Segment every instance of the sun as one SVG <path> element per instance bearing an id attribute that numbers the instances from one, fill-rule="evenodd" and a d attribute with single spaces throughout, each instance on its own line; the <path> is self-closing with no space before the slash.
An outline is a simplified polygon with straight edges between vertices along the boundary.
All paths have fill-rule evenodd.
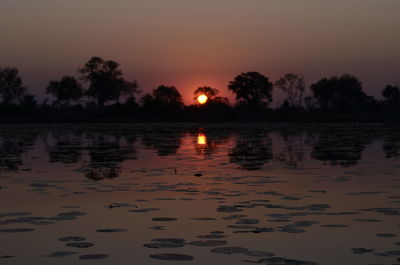
<path id="1" fill-rule="evenodd" d="M 208 100 L 208 97 L 205 95 L 203 94 L 197 97 L 197 101 L 201 104 L 205 104 Z"/>

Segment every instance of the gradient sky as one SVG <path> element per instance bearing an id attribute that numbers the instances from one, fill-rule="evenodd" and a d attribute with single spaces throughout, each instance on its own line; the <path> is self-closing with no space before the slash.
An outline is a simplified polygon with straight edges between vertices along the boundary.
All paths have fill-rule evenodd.
<path id="1" fill-rule="evenodd" d="M 25 83 L 33 93 L 43 96 L 46 85 L 50 79 L 58 79 L 65 75 L 76 75 L 76 69 L 94 55 L 119 62 L 127 80 L 137 79 L 143 91 L 149 91 L 159 85 L 175 85 L 183 95 L 186 103 L 192 103 L 192 93 L 198 86 L 209 85 L 218 88 L 222 95 L 232 97 L 225 87 L 235 75 L 247 71 L 258 71 L 275 81 L 281 75 L 288 72 L 294 72 L 304 75 L 309 84 L 322 77 L 350 73 L 357 75 L 363 82 L 367 93 L 378 97 L 384 85 L 400 83 L 400 0 L 174 0 L 0 0 L 0 66 L 18 66 Z"/>

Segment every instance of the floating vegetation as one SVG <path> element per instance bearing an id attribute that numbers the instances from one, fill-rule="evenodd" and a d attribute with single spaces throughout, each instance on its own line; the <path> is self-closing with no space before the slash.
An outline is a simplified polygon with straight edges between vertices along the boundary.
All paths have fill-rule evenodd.
<path id="1" fill-rule="evenodd" d="M 109 209 L 118 208 L 137 208 L 137 206 L 129 203 L 112 203 L 109 205 L 105 206 L 105 208 L 111 208 Z"/>
<path id="2" fill-rule="evenodd" d="M 198 238 L 209 239 L 219 239 L 228 237 L 225 235 L 215 234 L 211 234 L 209 235 L 201 235 L 197 236 Z"/>
<path id="3" fill-rule="evenodd" d="M 265 258 L 258 260 L 258 263 L 272 265 L 318 265 L 318 263 L 313 262 L 296 260 L 292 259 L 288 259 L 279 257 L 274 257 L 270 258 Z"/>
<path id="4" fill-rule="evenodd" d="M 141 209 L 129 210 L 129 212 L 140 213 L 147 213 L 155 211 L 159 211 L 161 209 L 159 208 L 145 208 Z"/>
<path id="5" fill-rule="evenodd" d="M 358 218 L 360 219 L 353 219 L 353 221 L 358 222 L 365 222 L 369 223 L 382 222 L 382 220 L 376 219 Z"/>
<path id="6" fill-rule="evenodd" d="M 53 252 L 50 254 L 44 256 L 46 257 L 53 258 L 57 258 L 68 257 L 72 255 L 77 254 L 76 252 L 60 251 L 58 252 Z"/>
<path id="7" fill-rule="evenodd" d="M 65 245 L 69 247 L 80 248 L 86 248 L 93 247 L 94 245 L 94 243 L 86 242 L 70 242 L 72 243 L 68 243 Z"/>
<path id="8" fill-rule="evenodd" d="M 322 227 L 331 228 L 344 228 L 349 227 L 349 225 L 339 224 L 325 224 L 327 225 L 322 225 Z"/>
<path id="9" fill-rule="evenodd" d="M 67 221 L 76 220 L 79 216 L 83 216 L 87 214 L 82 212 L 76 211 L 73 211 L 69 212 L 61 213 L 54 217 L 48 219 L 51 219 L 49 220 L 62 221 Z"/>
<path id="10" fill-rule="evenodd" d="M 0 259 L 8 259 L 15 258 L 15 256 L 9 255 L 2 255 L 4 256 L 0 256 Z"/>
<path id="11" fill-rule="evenodd" d="M 242 253 L 249 256 L 261 257 L 270 256 L 274 256 L 275 254 L 271 252 L 263 251 L 246 251 Z"/>
<path id="12" fill-rule="evenodd" d="M 243 253 L 248 251 L 248 249 L 241 247 L 223 247 L 219 248 L 215 248 L 211 250 L 212 253 L 225 254 L 234 254 Z"/>
<path id="13" fill-rule="evenodd" d="M 390 233 L 380 233 L 375 235 L 378 237 L 387 238 L 391 238 L 396 237 L 396 234 Z"/>
<path id="14" fill-rule="evenodd" d="M 212 221 L 217 220 L 217 218 L 205 217 L 201 218 L 191 218 L 191 220 L 204 221 Z"/>
<path id="15" fill-rule="evenodd" d="M 171 242 L 155 242 L 153 243 L 144 244 L 143 246 L 149 248 L 177 248 L 182 247 L 185 245 L 181 243 Z"/>
<path id="16" fill-rule="evenodd" d="M 80 261 L 81 260 L 99 260 L 108 258 L 108 255 L 106 254 L 87 254 L 89 255 L 85 255 L 79 256 Z"/>
<path id="17" fill-rule="evenodd" d="M 177 219 L 178 218 L 166 217 L 156 217 L 151 219 L 153 220 L 151 221 L 163 221 L 161 222 L 167 221 L 165 222 L 172 221 L 176 221 Z"/>
<path id="18" fill-rule="evenodd" d="M 176 261 L 189 261 L 194 259 L 192 256 L 180 254 L 166 253 L 162 253 L 160 254 L 154 254 L 150 255 L 151 258 L 159 260 Z"/>
<path id="19" fill-rule="evenodd" d="M 227 241 L 221 240 L 205 240 L 201 241 L 196 241 L 190 242 L 190 245 L 199 246 L 215 246 L 226 245 L 227 243 Z"/>
<path id="20" fill-rule="evenodd" d="M 115 233 L 124 232 L 128 230 L 126 229 L 119 229 L 115 228 L 117 229 L 100 229 L 96 230 L 96 232 L 103 233 Z"/>
<path id="21" fill-rule="evenodd" d="M 59 241 L 66 242 L 78 242 L 86 240 L 84 237 L 74 236 L 70 236 L 68 237 L 63 237 L 58 239 Z"/>
<path id="22" fill-rule="evenodd" d="M 166 242 L 173 243 L 184 244 L 186 240 L 181 238 L 155 238 L 157 239 L 152 239 L 153 242 Z"/>
<path id="23" fill-rule="evenodd" d="M 351 251 L 352 249 L 353 254 L 361 254 L 370 253 L 374 252 L 374 249 L 357 248 L 356 248 L 352 248 Z"/>
<path id="24" fill-rule="evenodd" d="M 1 229 L 0 232 L 7 233 L 21 233 L 34 231 L 36 229 L 30 228 L 11 228 L 7 229 Z"/>
<path id="25" fill-rule="evenodd" d="M 36 142 L 26 141 L 25 125 L 4 135 L 11 125 L 4 126 L 0 132 L 0 193 L 4 208 L 0 216 L 0 225 L 4 243 L 2 262 L 17 255 L 16 261 L 28 261 L 39 265 L 44 256 L 49 264 L 59 257 L 62 264 L 74 258 L 83 261 L 107 259 L 108 254 L 89 254 L 105 252 L 123 261 L 130 255 L 142 263 L 176 263 L 188 264 L 199 256 L 198 262 L 219 265 L 246 263 L 276 265 L 317 265 L 305 258 L 329 261 L 342 256 L 342 264 L 383 263 L 392 264 L 399 260 L 400 252 L 396 232 L 400 226 L 396 219 L 400 214 L 400 201 L 398 180 L 400 152 L 399 126 L 390 126 L 382 130 L 359 129 L 369 125 L 309 125 L 284 125 L 262 124 L 241 126 L 220 124 L 206 125 L 200 130 L 194 125 L 113 124 L 109 125 L 76 126 L 48 125 L 32 126 L 41 132 Z M 323 255 L 305 247 L 312 240 L 314 245 L 323 244 L 329 251 Z M 273 254 L 297 246 L 295 260 Z M 374 155 L 383 142 L 391 159 L 386 159 L 386 154 Z M 365 247 L 352 248 L 341 243 L 358 241 Z M 201 144 L 197 143 L 199 131 L 207 138 Z M 334 233 L 340 233 L 344 241 L 337 241 Z M 43 245 L 48 251 L 59 250 L 51 253 L 42 252 Z M 361 155 L 361 151 L 368 145 L 370 149 Z M 123 247 L 130 239 L 133 245 Z M 13 165 L 13 170 L 2 170 Z M 362 188 L 352 192 L 351 187 Z M 42 244 L 34 244 L 38 238 Z M 376 163 L 369 163 L 372 157 Z M 30 253 L 42 253 L 35 256 Z"/>

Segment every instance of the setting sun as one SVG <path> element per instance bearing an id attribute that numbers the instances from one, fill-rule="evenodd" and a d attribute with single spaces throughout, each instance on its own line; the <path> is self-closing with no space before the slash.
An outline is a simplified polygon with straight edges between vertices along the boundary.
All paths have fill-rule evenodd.
<path id="1" fill-rule="evenodd" d="M 207 102 L 208 98 L 207 96 L 203 94 L 204 95 L 201 95 L 197 97 L 197 101 L 201 104 L 205 104 Z"/>

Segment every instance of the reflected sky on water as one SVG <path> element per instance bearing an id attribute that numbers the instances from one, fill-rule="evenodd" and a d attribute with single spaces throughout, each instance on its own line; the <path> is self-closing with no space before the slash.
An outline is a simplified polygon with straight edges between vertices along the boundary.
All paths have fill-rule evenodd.
<path id="1" fill-rule="evenodd" d="M 392 264 L 399 258 L 400 170 L 400 130 L 397 126 L 346 124 L 312 125 L 284 124 L 277 125 L 243 124 L 205 125 L 189 124 L 87 125 L 0 125 L 0 261 L 9 264 L 55 264 L 74 264 L 85 258 L 95 259 L 98 264 L 150 264 L 173 263 L 161 259 L 172 259 L 181 264 L 240 264 L 253 263 L 281 265 L 292 264 Z M 83 244 L 73 244 L 59 239 L 65 237 L 83 237 Z"/>

